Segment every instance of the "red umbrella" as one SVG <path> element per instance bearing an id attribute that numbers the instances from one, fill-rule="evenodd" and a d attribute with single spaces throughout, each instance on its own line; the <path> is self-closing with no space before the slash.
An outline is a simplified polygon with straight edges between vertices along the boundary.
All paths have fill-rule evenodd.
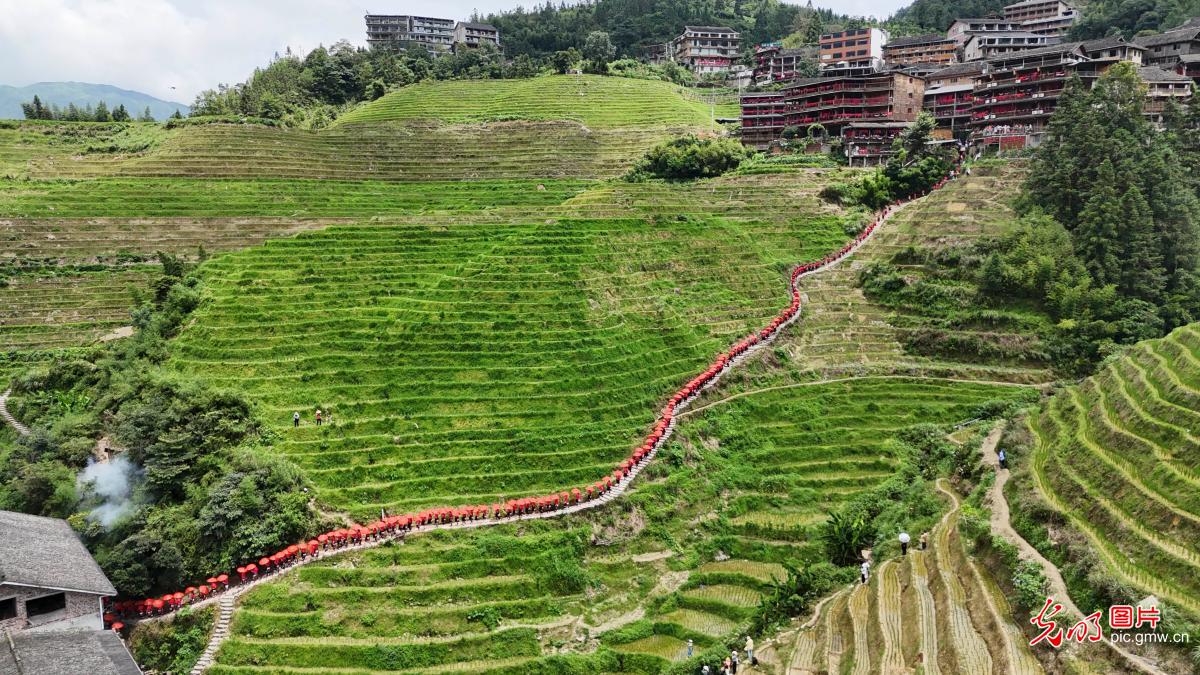
<path id="1" fill-rule="evenodd" d="M 197 589 L 201 596 L 209 594 L 210 590 L 210 587 L 206 585 L 202 585 Z"/>
<path id="2" fill-rule="evenodd" d="M 154 609 L 159 610 L 163 608 L 165 603 L 160 599 L 156 599 L 151 603 Z"/>
<path id="3" fill-rule="evenodd" d="M 227 574 L 222 574 L 217 577 L 217 581 L 223 584 L 227 582 L 229 578 Z"/>

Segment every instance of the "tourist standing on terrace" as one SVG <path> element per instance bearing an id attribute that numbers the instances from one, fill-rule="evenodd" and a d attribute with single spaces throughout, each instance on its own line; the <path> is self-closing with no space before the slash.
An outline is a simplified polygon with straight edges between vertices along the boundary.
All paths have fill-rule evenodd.
<path id="1" fill-rule="evenodd" d="M 294 412 L 293 417 L 293 427 L 299 427 L 300 423 L 300 417 L 301 417 L 299 412 Z"/>
<path id="2" fill-rule="evenodd" d="M 1007 470 L 1007 457 L 1005 451 L 1001 448 L 998 453 L 999 467 L 1003 470 Z"/>
<path id="3" fill-rule="evenodd" d="M 869 579 L 870 569 L 870 560 L 865 560 L 860 567 L 860 575 L 862 584 L 867 584 Z"/>
<path id="4" fill-rule="evenodd" d="M 322 413 L 320 409 L 317 409 L 315 413 L 315 422 L 317 426 L 322 426 Z"/>
<path id="5" fill-rule="evenodd" d="M 754 664 L 754 658 L 753 654 L 754 650 L 754 641 L 748 634 L 745 639 L 746 661 L 752 665 Z"/>
<path id="6" fill-rule="evenodd" d="M 901 531 L 899 535 L 899 539 L 902 555 L 907 555 L 908 546 L 910 541 L 910 537 L 907 532 Z"/>

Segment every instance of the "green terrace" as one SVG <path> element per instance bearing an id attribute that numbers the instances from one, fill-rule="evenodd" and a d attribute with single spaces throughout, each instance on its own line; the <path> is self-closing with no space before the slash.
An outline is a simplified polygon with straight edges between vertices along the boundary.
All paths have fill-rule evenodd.
<path id="1" fill-rule="evenodd" d="M 357 515 L 521 496 L 597 480 L 627 453 L 662 398 L 717 352 L 764 322 L 786 302 L 786 272 L 791 261 L 816 258 L 842 240 L 838 217 L 822 217 L 760 239 L 752 226 L 715 222 L 655 224 L 643 220 L 530 222 L 480 228 L 411 225 L 337 226 L 217 258 L 204 264 L 205 302 L 174 346 L 171 367 L 245 393 L 283 436 L 276 448 L 307 471 L 328 503 Z M 332 423 L 320 428 L 306 423 L 318 407 Z M 304 413 L 306 425 L 290 429 L 293 411 Z"/>
<path id="2" fill-rule="evenodd" d="M 314 673 L 342 667 L 351 672 L 554 672 L 570 663 L 586 672 L 656 672 L 686 655 L 686 640 L 695 641 L 697 654 L 741 633 L 770 585 L 787 576 L 783 563 L 810 563 L 822 557 L 815 530 L 829 509 L 884 480 L 897 460 L 889 439 L 911 423 L 928 422 L 948 425 L 971 418 L 987 402 L 1023 396 L 1024 387 L 890 377 L 878 377 L 754 392 L 685 419 L 673 444 L 626 497 L 600 512 L 480 531 L 434 532 L 376 549 L 348 554 L 298 569 L 249 592 L 237 606 L 231 639 L 221 648 L 214 673 L 273 672 Z M 770 519 L 787 513 L 785 523 Z"/>
<path id="3" fill-rule="evenodd" d="M 500 120 L 573 120 L 592 128 L 632 128 L 652 126 L 684 126 L 711 129 L 714 110 L 699 96 L 668 82 L 587 75 L 554 75 L 520 80 L 469 80 L 427 82 L 404 87 L 375 101 L 361 105 L 338 119 L 338 125 L 355 125 L 366 122 L 424 119 L 458 123 Z M 737 117 L 737 104 L 723 101 L 715 112 L 716 117 Z"/>
<path id="4" fill-rule="evenodd" d="M 1100 556 L 1118 578 L 1194 614 L 1200 614 L 1200 586 L 1196 574 L 1200 564 L 1200 441 L 1195 434 L 1200 425 L 1200 332 L 1195 324 L 1178 329 L 1165 338 L 1139 343 L 1119 358 L 1106 363 L 1097 375 L 1056 395 L 1030 423 L 1038 441 L 1034 458 L 1035 478 L 1045 497 L 1093 541 Z"/>

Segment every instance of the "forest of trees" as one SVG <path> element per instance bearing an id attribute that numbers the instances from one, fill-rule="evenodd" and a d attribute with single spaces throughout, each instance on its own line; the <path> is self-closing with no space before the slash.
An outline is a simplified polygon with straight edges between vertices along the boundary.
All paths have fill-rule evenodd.
<path id="1" fill-rule="evenodd" d="M 1161 32 L 1181 25 L 1191 18 L 1200 14 L 1200 0 L 1093 0 L 1084 7 L 1082 18 L 1072 27 L 1070 39 L 1090 39 L 1120 34 L 1128 38 L 1148 32 Z"/>
<path id="2" fill-rule="evenodd" d="M 90 104 L 81 108 L 73 103 L 69 104 L 64 108 L 54 105 L 47 106 L 41 101 L 39 96 L 35 95 L 32 101 L 21 104 L 25 119 L 36 120 L 115 122 L 132 121 L 132 117 L 123 104 L 119 105 L 110 111 L 105 101 L 100 100 L 94 109 Z M 146 122 L 155 122 L 154 118 L 148 105 L 143 112 L 137 117 L 137 121 Z"/>
<path id="3" fill-rule="evenodd" d="M 596 0 L 572 5 L 547 3 L 529 10 L 523 8 L 474 18 L 493 24 L 499 29 L 507 55 L 526 54 L 537 57 L 572 48 L 582 48 L 585 37 L 592 31 L 603 31 L 610 35 L 619 57 L 641 57 L 644 47 L 676 38 L 687 25 L 727 26 L 739 31 L 747 48 L 762 42 L 776 41 L 806 28 L 810 17 L 817 17 L 822 27 L 848 25 L 852 19 L 829 10 L 786 3 L 776 0 L 615 0 Z"/>
<path id="4" fill-rule="evenodd" d="M 1198 178 L 1190 168 L 1200 165 L 1200 145 L 1194 112 L 1188 120 L 1177 108 L 1169 111 L 1166 131 L 1158 134 L 1143 115 L 1145 86 L 1131 63 L 1115 64 L 1090 90 L 1077 79 L 1072 81 L 1053 117 L 1046 142 L 1037 151 L 1020 206 L 1034 225 L 1027 242 L 1018 241 L 984 265 L 984 284 L 997 292 L 1038 297 L 1059 321 L 1056 360 L 1082 371 L 1107 354 L 1113 346 L 1161 336 L 1175 327 L 1200 319 L 1200 280 L 1196 279 L 1200 255 Z M 1069 248 L 1055 253 L 1052 266 L 1039 273 L 1021 255 L 1042 255 L 1054 241 L 1069 242 Z M 1070 235 L 1066 238 L 1052 233 L 1058 227 Z"/>

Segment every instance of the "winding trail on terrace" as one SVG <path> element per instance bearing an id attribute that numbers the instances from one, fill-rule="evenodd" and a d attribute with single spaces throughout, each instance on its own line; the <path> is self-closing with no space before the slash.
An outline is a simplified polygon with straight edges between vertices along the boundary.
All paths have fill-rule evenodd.
<path id="1" fill-rule="evenodd" d="M 11 394 L 11 389 L 6 389 L 0 396 L 0 419 L 3 420 L 16 431 L 18 435 L 24 436 L 28 436 L 30 432 L 29 428 L 19 422 L 12 416 L 7 407 L 7 401 Z"/>
<path id="2" fill-rule="evenodd" d="M 737 345 L 742 348 L 735 357 L 723 358 L 723 365 L 714 368 L 712 376 L 688 396 L 677 395 L 680 399 L 661 436 L 639 460 L 605 492 L 597 498 L 548 511 L 511 515 L 498 516 L 493 513 L 477 520 L 417 525 L 405 532 L 368 539 L 339 548 L 323 549 L 314 554 L 280 566 L 247 583 L 231 586 L 200 601 L 191 602 L 150 617 L 129 617 L 129 621 L 153 621 L 171 617 L 182 607 L 199 608 L 216 603 L 221 608 L 201 660 L 192 671 L 193 675 L 204 673 L 212 663 L 223 641 L 229 635 L 232 612 L 227 610 L 241 594 L 289 569 L 350 551 L 372 548 L 407 535 L 436 530 L 465 529 L 519 522 L 523 520 L 552 518 L 599 507 L 621 496 L 641 471 L 670 439 L 680 413 L 706 391 L 716 386 L 723 376 L 770 345 L 781 332 L 801 316 L 798 285 L 801 279 L 833 268 L 848 258 L 874 237 L 882 225 L 898 212 L 925 195 L 921 195 L 884 209 L 866 229 L 848 245 L 819 262 L 793 267 L 788 286 L 794 305 L 782 311 L 769 327 L 755 333 L 756 341 L 742 341 Z M 938 189 L 948 181 L 944 180 L 933 187 Z"/>
<path id="3" fill-rule="evenodd" d="M 1012 527 L 1008 502 L 1004 494 L 1004 488 L 1011 475 L 1010 470 L 1000 470 L 997 448 L 1006 426 L 1002 422 L 994 427 L 981 445 L 983 463 L 996 471 L 996 476 L 990 491 L 991 512 L 990 525 L 991 531 L 1017 547 L 1021 558 L 1034 561 L 1040 566 L 1047 581 L 1049 595 L 1062 604 L 1068 613 L 1081 617 L 1085 615 L 1071 598 L 1059 569 Z M 1103 643 L 1132 667 L 1143 673 L 1160 674 L 1164 672 L 1143 658 L 1106 639 Z"/>

